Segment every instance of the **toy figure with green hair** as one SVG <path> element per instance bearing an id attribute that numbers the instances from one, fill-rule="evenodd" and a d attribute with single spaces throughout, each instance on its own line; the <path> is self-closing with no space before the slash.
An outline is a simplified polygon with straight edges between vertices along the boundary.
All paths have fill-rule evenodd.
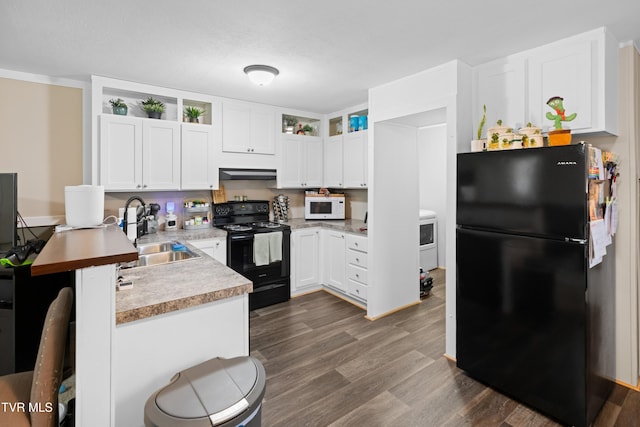
<path id="1" fill-rule="evenodd" d="M 557 130 L 562 129 L 562 121 L 571 121 L 575 119 L 578 114 L 574 113 L 568 116 L 565 115 L 565 110 L 563 106 L 563 97 L 556 96 L 551 98 L 547 101 L 547 105 L 554 109 L 557 114 L 554 115 L 548 111 L 546 115 L 547 119 L 554 121 L 554 128 Z"/>

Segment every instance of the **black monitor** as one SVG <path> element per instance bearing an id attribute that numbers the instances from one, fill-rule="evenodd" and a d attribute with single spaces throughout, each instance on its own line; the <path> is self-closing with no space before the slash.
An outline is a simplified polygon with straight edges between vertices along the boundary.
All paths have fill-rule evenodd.
<path id="1" fill-rule="evenodd" d="M 0 173 L 0 255 L 3 255 L 17 245 L 17 173 Z"/>

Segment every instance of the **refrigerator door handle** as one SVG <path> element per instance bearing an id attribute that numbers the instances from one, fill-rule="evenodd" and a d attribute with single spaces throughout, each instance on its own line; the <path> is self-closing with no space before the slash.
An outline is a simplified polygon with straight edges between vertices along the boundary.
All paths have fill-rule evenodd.
<path id="1" fill-rule="evenodd" d="M 586 244 L 587 242 L 587 240 L 585 239 L 571 238 L 565 237 L 565 241 L 568 242 L 583 244 Z"/>

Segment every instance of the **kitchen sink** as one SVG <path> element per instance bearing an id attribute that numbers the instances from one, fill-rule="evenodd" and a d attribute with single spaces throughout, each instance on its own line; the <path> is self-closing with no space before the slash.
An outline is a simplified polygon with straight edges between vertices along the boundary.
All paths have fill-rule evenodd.
<path id="1" fill-rule="evenodd" d="M 169 252 L 163 252 L 140 255 L 137 261 L 137 266 L 148 266 L 168 263 L 177 261 L 190 259 L 199 257 L 200 256 L 190 251 L 173 251 Z"/>
<path id="2" fill-rule="evenodd" d="M 139 255 L 152 254 L 162 252 L 169 252 L 173 251 L 173 246 L 180 243 L 176 242 L 162 242 L 160 243 L 153 243 L 141 245 L 138 245 L 138 251 Z"/>
<path id="3" fill-rule="evenodd" d="M 123 263 L 119 266 L 124 269 L 147 266 L 161 265 L 173 262 L 191 259 L 201 257 L 178 242 L 162 242 L 160 243 L 151 243 L 138 246 L 138 250 L 139 256 L 138 260 L 126 263 Z M 175 245 L 179 245 L 180 249 L 174 250 Z"/>

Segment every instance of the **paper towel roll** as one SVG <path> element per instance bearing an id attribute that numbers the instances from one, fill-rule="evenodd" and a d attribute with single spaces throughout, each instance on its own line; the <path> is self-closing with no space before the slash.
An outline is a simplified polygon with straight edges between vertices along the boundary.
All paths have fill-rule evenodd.
<path id="1" fill-rule="evenodd" d="M 132 241 L 137 238 L 137 207 L 129 207 L 127 211 L 127 237 Z"/>
<path id="2" fill-rule="evenodd" d="M 102 224 L 104 217 L 104 186 L 79 185 L 81 186 L 65 186 L 65 214 L 67 225 L 74 227 L 90 227 Z"/>

